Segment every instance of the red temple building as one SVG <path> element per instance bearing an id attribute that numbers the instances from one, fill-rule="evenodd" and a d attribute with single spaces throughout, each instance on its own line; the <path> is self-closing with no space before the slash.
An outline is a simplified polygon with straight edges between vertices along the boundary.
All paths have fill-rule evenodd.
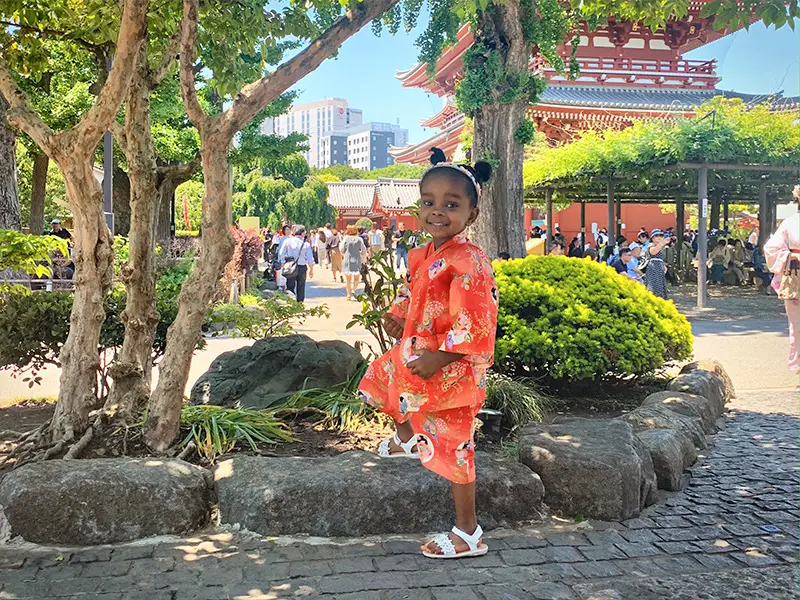
<path id="1" fill-rule="evenodd" d="M 539 101 L 528 108 L 528 116 L 552 143 L 568 142 L 582 131 L 627 127 L 637 118 L 671 119 L 680 116 L 692 116 L 698 106 L 715 96 L 735 97 L 751 103 L 769 100 L 779 109 L 797 109 L 799 99 L 745 94 L 717 89 L 716 60 L 686 60 L 683 54 L 731 33 L 728 29 L 716 31 L 712 28 L 713 17 L 699 17 L 704 1 L 696 1 L 691 4 L 688 15 L 654 31 L 638 23 L 611 20 L 608 26 L 589 32 L 584 22 L 576 57 L 580 68 L 578 78 L 570 80 L 539 59 L 531 60 L 530 69 L 546 77 L 548 85 Z M 428 79 L 425 63 L 396 74 L 404 87 L 419 87 L 444 98 L 442 111 L 422 122 L 423 126 L 439 129 L 432 137 L 420 143 L 390 150 L 397 163 L 427 164 L 432 146 L 440 147 L 450 159 L 459 160 L 464 118 L 452 101 L 456 83 L 461 76 L 463 54 L 474 41 L 468 25 L 459 30 L 457 43 L 444 51 L 437 64 L 434 79 Z M 666 219 L 657 206 L 636 206 L 636 223 L 627 223 L 628 231 L 641 226 L 650 227 Z M 553 217 L 564 233 L 578 231 L 580 226 L 571 222 L 573 211 L 566 210 Z M 571 51 L 569 44 L 558 48 L 566 63 Z M 526 212 L 526 228 L 530 229 L 534 216 L 532 208 Z"/>

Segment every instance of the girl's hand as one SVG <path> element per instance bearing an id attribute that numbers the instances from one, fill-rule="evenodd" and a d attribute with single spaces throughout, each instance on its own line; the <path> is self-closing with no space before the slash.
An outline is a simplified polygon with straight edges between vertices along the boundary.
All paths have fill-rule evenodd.
<path id="1" fill-rule="evenodd" d="M 402 337 L 405 326 L 405 319 L 389 313 L 385 313 L 383 317 L 384 327 L 388 335 L 395 339 L 399 339 Z"/>
<path id="2" fill-rule="evenodd" d="M 429 379 L 447 363 L 443 363 L 439 352 L 433 352 L 424 349 L 418 352 L 419 358 L 408 363 L 408 367 L 411 373 L 425 379 Z"/>
<path id="3" fill-rule="evenodd" d="M 416 375 L 424 379 L 428 379 L 448 365 L 462 358 L 463 354 L 438 351 L 431 351 L 423 349 L 418 351 L 419 358 L 408 363 L 408 367 L 411 373 Z"/>

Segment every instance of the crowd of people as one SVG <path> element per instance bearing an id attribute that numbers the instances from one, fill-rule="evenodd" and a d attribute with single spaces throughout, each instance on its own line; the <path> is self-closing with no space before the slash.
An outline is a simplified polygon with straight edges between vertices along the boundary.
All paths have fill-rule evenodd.
<path id="1" fill-rule="evenodd" d="M 666 282 L 675 283 L 687 279 L 689 269 L 696 272 L 699 236 L 698 230 L 686 229 L 681 247 L 673 229 L 647 231 L 643 227 L 631 243 L 624 235 L 611 240 L 606 228 L 600 229 L 594 234 L 594 243 L 582 243 L 580 238 L 575 236 L 569 244 L 557 226 L 549 248 L 549 254 L 594 260 L 606 263 L 619 273 L 645 285 L 655 294 L 667 298 Z M 773 276 L 767 267 L 762 249 L 758 245 L 758 230 L 752 231 L 746 241 L 729 237 L 729 231 L 712 229 L 708 235 L 708 277 L 711 284 L 740 286 L 756 284 L 767 294 L 772 293 L 770 285 Z M 530 234 L 531 238 L 545 238 L 547 232 L 535 226 Z"/>
<path id="2" fill-rule="evenodd" d="M 261 231 L 264 242 L 264 260 L 272 267 L 267 269 L 270 276 L 274 278 L 279 290 L 290 292 L 300 301 L 304 301 L 306 281 L 314 278 L 315 267 L 320 277 L 323 270 L 335 282 L 345 284 L 346 300 L 356 300 L 363 266 L 369 258 L 386 250 L 390 251 L 394 268 L 399 272 L 406 273 L 408 269 L 408 251 L 416 247 L 421 236 L 416 232 L 407 229 L 401 221 L 396 229 L 390 228 L 381 229 L 374 221 L 369 230 L 350 223 L 343 231 L 329 223 L 308 231 L 304 225 L 283 225 L 276 233 L 267 228 Z M 296 276 L 287 278 L 283 272 L 286 261 L 296 261 Z"/>

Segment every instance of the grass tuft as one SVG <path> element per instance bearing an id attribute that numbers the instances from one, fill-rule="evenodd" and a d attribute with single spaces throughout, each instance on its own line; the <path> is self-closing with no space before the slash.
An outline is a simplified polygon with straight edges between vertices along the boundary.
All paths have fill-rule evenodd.
<path id="1" fill-rule="evenodd" d="M 289 427 L 278 419 L 273 411 L 249 409 L 233 409 L 210 405 L 190 405 L 183 408 L 181 416 L 181 427 L 189 430 L 181 445 L 184 446 L 191 441 L 195 443 L 198 453 L 213 464 L 218 457 L 229 452 L 238 444 L 245 444 L 255 451 L 258 443 L 276 444 L 295 440 Z"/>
<path id="2" fill-rule="evenodd" d="M 505 375 L 494 373 L 488 373 L 486 382 L 487 394 L 484 407 L 490 409 L 501 411 L 503 415 L 503 426 L 513 431 L 531 422 L 541 421 L 552 403 L 551 398 L 539 389 L 534 380 L 529 378 L 523 378 L 513 379 Z"/>

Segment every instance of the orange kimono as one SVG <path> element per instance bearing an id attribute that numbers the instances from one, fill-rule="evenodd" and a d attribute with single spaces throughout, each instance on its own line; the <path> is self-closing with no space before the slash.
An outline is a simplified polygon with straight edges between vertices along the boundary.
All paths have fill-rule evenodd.
<path id="1" fill-rule="evenodd" d="M 370 365 L 359 387 L 361 399 L 400 422 L 410 421 L 417 437 L 417 447 L 421 461 L 425 467 L 453 482 L 468 483 L 475 479 L 473 434 L 475 418 L 485 399 L 485 376 L 493 361 L 498 305 L 498 296 L 491 262 L 480 248 L 468 241 L 463 232 L 435 250 L 433 243 L 410 252 L 408 285 L 401 288 L 390 312 L 405 319 L 404 335 L 393 348 Z M 421 349 L 446 351 L 465 355 L 426 380 L 411 373 L 407 366 Z"/>

